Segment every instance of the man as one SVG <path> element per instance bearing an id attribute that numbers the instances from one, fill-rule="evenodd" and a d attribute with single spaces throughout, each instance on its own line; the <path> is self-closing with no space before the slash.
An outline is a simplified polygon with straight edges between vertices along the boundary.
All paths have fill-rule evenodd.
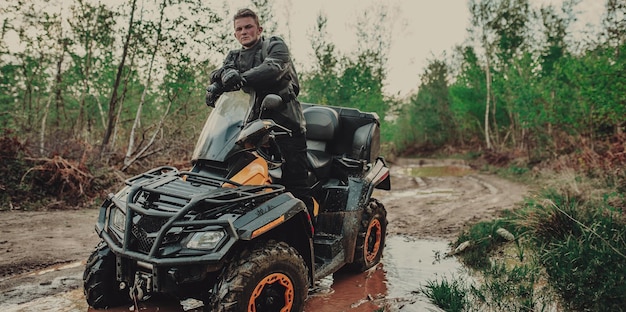
<path id="1" fill-rule="evenodd" d="M 230 51 L 225 60 L 223 66 L 211 74 L 211 86 L 207 87 L 206 101 L 207 105 L 213 106 L 216 100 L 222 92 L 236 90 L 241 88 L 245 91 L 254 90 L 257 96 L 257 101 L 254 108 L 256 118 L 261 113 L 259 108 L 261 100 L 268 94 L 277 94 L 283 99 L 283 106 L 263 113 L 264 117 L 272 119 L 279 124 L 291 130 L 292 136 L 277 137 L 277 142 L 285 161 L 282 167 L 282 174 L 281 183 L 297 197 L 304 201 L 312 213 L 312 201 L 305 191 L 307 175 L 307 166 L 305 129 L 305 121 L 300 104 L 297 99 L 299 88 L 298 78 L 293 66 L 287 46 L 281 38 L 272 36 L 268 39 L 261 36 L 263 29 L 255 12 L 249 9 L 241 9 L 234 15 L 234 35 L 243 48 Z"/>

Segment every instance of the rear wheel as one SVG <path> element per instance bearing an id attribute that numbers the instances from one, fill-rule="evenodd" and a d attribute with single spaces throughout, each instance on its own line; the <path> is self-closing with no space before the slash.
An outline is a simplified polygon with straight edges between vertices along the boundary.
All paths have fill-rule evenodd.
<path id="1" fill-rule="evenodd" d="M 379 263 L 383 252 L 385 241 L 387 222 L 386 215 L 386 211 L 383 204 L 376 199 L 371 198 L 363 212 L 363 216 L 358 235 L 353 263 L 349 264 L 347 268 L 352 271 L 361 272 L 365 271 Z"/>
<path id="2" fill-rule="evenodd" d="M 245 251 L 237 261 L 233 261 L 223 272 L 214 288 L 207 311 L 224 312 L 244 311 L 251 312 L 274 311 L 280 312 L 297 311 L 302 311 L 308 290 L 308 279 L 307 270 L 304 261 L 294 248 L 283 242 L 270 241 L 250 251 Z"/>
<path id="3" fill-rule="evenodd" d="M 83 275 L 84 289 L 84 294 L 89 305 L 94 308 L 99 309 L 118 306 L 130 302 L 130 298 L 126 290 L 120 290 L 116 278 L 116 261 L 115 256 L 105 242 L 100 242 L 95 251 L 90 256 L 87 261 L 85 270 Z"/>

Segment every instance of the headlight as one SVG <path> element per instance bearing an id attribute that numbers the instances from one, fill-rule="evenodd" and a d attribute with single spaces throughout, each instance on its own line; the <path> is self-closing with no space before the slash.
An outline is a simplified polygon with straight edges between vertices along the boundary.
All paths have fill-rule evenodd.
<path id="1" fill-rule="evenodd" d="M 115 228 L 117 230 L 121 232 L 124 232 L 125 226 L 125 221 L 126 217 L 122 210 L 118 208 L 115 208 L 111 210 L 111 214 L 110 218 L 111 226 Z"/>
<path id="2" fill-rule="evenodd" d="M 186 246 L 191 249 L 198 249 L 207 250 L 214 249 L 225 236 L 224 230 L 214 230 L 210 231 L 194 233 L 187 243 Z"/>

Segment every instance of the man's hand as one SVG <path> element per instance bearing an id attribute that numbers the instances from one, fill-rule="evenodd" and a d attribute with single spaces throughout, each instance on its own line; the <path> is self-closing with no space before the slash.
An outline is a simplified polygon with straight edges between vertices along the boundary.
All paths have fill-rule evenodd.
<path id="1" fill-rule="evenodd" d="M 233 69 L 226 69 L 222 74 L 221 79 L 224 86 L 226 90 L 237 90 L 244 86 L 245 85 L 245 81 L 237 70 Z"/>
<path id="2" fill-rule="evenodd" d="M 221 94 L 220 88 L 215 84 L 212 84 L 207 87 L 206 91 L 205 100 L 206 105 L 210 107 L 215 107 L 215 104 L 217 100 Z"/>

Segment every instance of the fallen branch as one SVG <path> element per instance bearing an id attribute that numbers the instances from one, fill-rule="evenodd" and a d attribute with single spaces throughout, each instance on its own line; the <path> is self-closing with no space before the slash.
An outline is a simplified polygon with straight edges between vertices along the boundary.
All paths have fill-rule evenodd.
<path id="1" fill-rule="evenodd" d="M 34 171 L 46 172 L 50 174 L 50 176 L 42 176 L 41 178 L 46 179 L 48 185 L 52 185 L 61 186 L 57 195 L 61 195 L 65 190 L 66 186 L 70 188 L 70 191 L 78 191 L 80 195 L 85 194 L 84 186 L 90 184 L 94 177 L 90 173 L 69 161 L 59 156 L 55 156 L 52 158 L 33 158 L 27 157 L 26 160 L 41 163 L 41 164 L 28 169 L 21 178 L 20 183 L 22 184 L 28 174 Z"/>

